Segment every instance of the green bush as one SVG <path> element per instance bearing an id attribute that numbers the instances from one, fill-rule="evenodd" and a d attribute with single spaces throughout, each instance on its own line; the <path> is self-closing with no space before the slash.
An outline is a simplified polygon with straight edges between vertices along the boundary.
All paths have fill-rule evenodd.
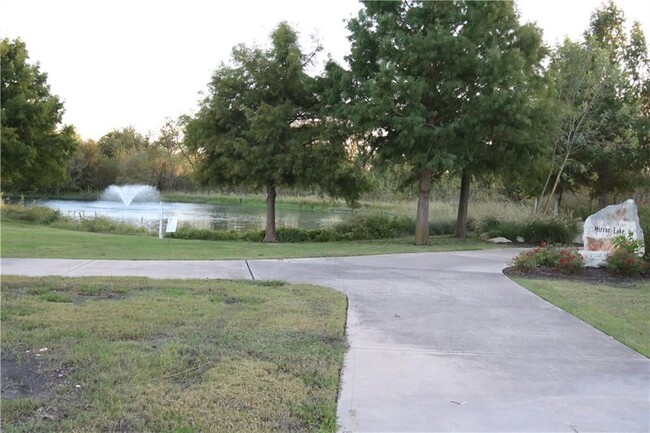
<path id="1" fill-rule="evenodd" d="M 578 224 L 574 221 L 562 220 L 558 219 L 546 220 L 539 219 L 526 222 L 514 222 L 510 221 L 502 222 L 494 218 L 489 218 L 482 221 L 480 228 L 482 232 L 487 233 L 490 238 L 497 237 L 504 237 L 511 240 L 515 240 L 519 236 L 523 237 L 527 243 L 540 244 L 544 242 L 552 244 L 571 244 L 573 240 L 579 231 Z"/>
<path id="2" fill-rule="evenodd" d="M 530 250 L 528 251 L 524 251 L 514 258 L 511 264 L 516 269 L 522 271 L 529 271 L 538 267 L 539 265 L 537 256 L 535 250 Z"/>
<path id="3" fill-rule="evenodd" d="M 62 217 L 59 211 L 42 206 L 5 205 L 2 205 L 2 217 L 36 224 L 49 225 L 57 221 Z"/>
<path id="4" fill-rule="evenodd" d="M 434 221 L 429 223 L 429 233 L 432 235 L 446 235 L 455 233 L 456 223 L 455 221 Z M 472 220 L 468 220 L 468 225 L 471 229 L 471 225 Z M 407 233 L 410 234 L 414 234 L 414 230 L 413 233 Z"/>
<path id="5" fill-rule="evenodd" d="M 553 220 L 534 220 L 527 223 L 524 229 L 524 234 L 522 235 L 527 242 L 538 243 L 545 241 L 549 243 L 570 244 L 579 232 L 577 223 L 573 221 L 555 219 Z"/>
<path id="6" fill-rule="evenodd" d="M 405 217 L 390 217 L 378 215 L 355 215 L 346 222 L 335 224 L 331 229 L 338 234 L 340 240 L 360 240 L 383 239 L 408 235 L 414 233 L 414 223 L 409 219 Z"/>
<path id="7" fill-rule="evenodd" d="M 118 222 L 105 217 L 95 217 L 93 218 L 83 219 L 77 222 L 68 222 L 65 228 L 69 228 L 72 225 L 77 225 L 76 229 L 80 229 L 83 231 L 98 233 L 102 233 L 126 235 L 146 234 L 148 230 L 144 227 L 139 227 L 128 223 Z"/>
<path id="8" fill-rule="evenodd" d="M 616 250 L 624 250 L 637 255 L 641 255 L 642 248 L 644 245 L 640 239 L 634 239 L 632 230 L 626 236 L 622 235 L 616 236 L 612 238 L 612 244 Z"/>
<path id="9" fill-rule="evenodd" d="M 631 251 L 624 249 L 617 249 L 607 258 L 606 269 L 611 274 L 622 276 L 628 276 L 639 275 L 643 273 L 647 270 L 647 264 L 644 259 L 639 257 Z"/>
<path id="10" fill-rule="evenodd" d="M 294 243 L 297 242 L 306 242 L 313 241 L 312 236 L 312 231 L 308 230 L 301 229 L 289 227 L 281 227 L 276 230 L 276 238 L 278 242 Z"/>
<path id="11" fill-rule="evenodd" d="M 183 225 L 177 229 L 177 231 L 168 235 L 173 238 L 191 240 L 201 240 L 224 241 L 233 241 L 242 239 L 242 234 L 235 231 L 219 231 L 208 229 L 197 228 L 187 225 Z"/>
<path id="12" fill-rule="evenodd" d="M 313 242 L 326 242 L 339 241 L 340 239 L 337 233 L 332 229 L 322 229 L 318 230 L 314 230 L 314 235 Z"/>
<path id="13" fill-rule="evenodd" d="M 538 266 L 555 267 L 559 261 L 561 254 L 561 249 L 550 247 L 543 247 L 534 249 L 537 259 Z"/>
<path id="14" fill-rule="evenodd" d="M 265 235 L 265 231 L 252 231 L 250 232 L 245 232 L 240 234 L 242 240 L 252 242 L 260 242 L 264 239 Z"/>

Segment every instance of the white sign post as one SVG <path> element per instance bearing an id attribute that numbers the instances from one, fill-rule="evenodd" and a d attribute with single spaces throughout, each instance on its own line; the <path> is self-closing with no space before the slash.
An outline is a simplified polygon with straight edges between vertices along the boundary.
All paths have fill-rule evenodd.
<path id="1" fill-rule="evenodd" d="M 159 223 L 159 239 L 163 239 L 163 202 L 160 202 L 160 206 Z"/>

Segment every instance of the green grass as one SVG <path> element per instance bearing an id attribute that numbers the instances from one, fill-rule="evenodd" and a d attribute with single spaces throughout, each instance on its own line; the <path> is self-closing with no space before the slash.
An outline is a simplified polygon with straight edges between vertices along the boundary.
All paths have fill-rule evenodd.
<path id="1" fill-rule="evenodd" d="M 159 240 L 155 237 L 114 235 L 73 231 L 23 223 L 5 219 L 1 225 L 1 257 L 104 259 L 166 259 L 189 260 L 265 258 L 316 257 L 364 255 L 417 252 L 465 250 L 471 250 L 495 248 L 493 244 L 483 242 L 470 238 L 462 240 L 449 236 L 433 237 L 433 244 L 425 247 L 417 247 L 411 244 L 413 237 L 376 241 L 269 244 L 253 242 L 233 241 L 203 241 L 172 239 Z"/>
<path id="2" fill-rule="evenodd" d="M 632 283 L 617 287 L 589 282 L 531 279 L 515 277 L 515 281 L 537 295 L 593 326 L 647 357 L 650 357 L 650 290 L 650 282 Z"/>
<path id="3" fill-rule="evenodd" d="M 346 300 L 344 295 L 326 288 L 273 281 L 262 283 L 222 281 L 161 281 L 133 278 L 33 278 L 4 276 L 2 284 L 2 366 L 16 365 L 23 370 L 22 376 L 3 378 L 3 389 L 13 389 L 20 381 L 29 382 L 38 396 L 26 392 L 14 399 L 2 399 L 2 432 L 100 431 L 223 432 L 265 431 L 336 431 L 336 399 L 342 362 L 346 347 L 344 332 Z M 56 295 L 66 303 L 53 299 L 51 295 Z"/>

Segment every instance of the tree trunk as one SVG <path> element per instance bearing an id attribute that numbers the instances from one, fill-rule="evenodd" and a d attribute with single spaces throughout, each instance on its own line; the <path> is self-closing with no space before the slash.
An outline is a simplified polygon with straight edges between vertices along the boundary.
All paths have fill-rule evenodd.
<path id="1" fill-rule="evenodd" d="M 467 220 L 469 196 L 470 191 L 471 175 L 464 168 L 461 178 L 461 186 L 458 210 L 455 233 L 455 236 L 461 238 L 465 238 L 467 234 Z"/>
<path id="2" fill-rule="evenodd" d="M 275 210 L 276 189 L 274 185 L 267 185 L 266 210 L 266 223 L 265 236 L 263 240 L 265 242 L 276 242 Z"/>
<path id="3" fill-rule="evenodd" d="M 554 217 L 558 216 L 560 212 L 561 204 L 563 194 L 563 190 L 562 185 L 560 185 L 557 191 L 555 196 L 554 213 Z"/>
<path id="4" fill-rule="evenodd" d="M 541 211 L 541 215 L 546 215 L 547 210 L 550 202 L 554 196 L 560 183 L 561 176 L 570 156 L 570 152 L 567 152 L 562 163 L 559 168 L 553 187 Z"/>
<path id="5" fill-rule="evenodd" d="M 429 227 L 429 208 L 431 185 L 431 170 L 427 169 L 420 172 L 419 185 L 419 190 L 417 210 L 414 245 L 426 245 L 430 244 Z"/>
<path id="6" fill-rule="evenodd" d="M 608 205 L 607 196 L 607 192 L 605 191 L 599 191 L 598 194 L 598 203 L 599 209 L 603 209 L 604 208 Z"/>

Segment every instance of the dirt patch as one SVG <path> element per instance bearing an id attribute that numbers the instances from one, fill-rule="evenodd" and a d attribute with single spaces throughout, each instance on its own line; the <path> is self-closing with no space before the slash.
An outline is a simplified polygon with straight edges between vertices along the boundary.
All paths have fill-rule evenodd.
<path id="1" fill-rule="evenodd" d="M 7 400 L 22 398 L 44 400 L 52 397 L 53 393 L 65 389 L 72 388 L 68 380 L 72 369 L 64 367 L 54 368 L 48 357 L 47 351 L 30 351 L 19 356 L 11 355 L 3 355 L 0 364 L 0 376 L 1 380 L 0 393 L 1 398 Z"/>
<path id="2" fill-rule="evenodd" d="M 110 292 L 99 292 L 94 294 L 84 293 L 74 293 L 71 298 L 73 303 L 78 304 L 82 304 L 88 301 L 105 300 L 121 300 L 125 299 L 125 295 L 120 293 Z"/>
<path id="3" fill-rule="evenodd" d="M 583 272 L 579 274 L 565 274 L 551 267 L 542 266 L 526 271 L 517 270 L 514 266 L 503 269 L 504 274 L 508 276 L 518 276 L 527 278 L 548 279 L 557 279 L 607 284 L 607 285 L 624 287 L 650 281 L 650 270 L 638 276 L 630 277 L 618 276 L 610 274 L 603 268 L 584 268 Z"/>
<path id="4" fill-rule="evenodd" d="M 1 360 L 1 389 L 0 394 L 2 399 L 30 398 L 43 399 L 49 397 L 50 395 L 43 376 L 41 362 L 39 359 L 26 358 L 18 362 L 15 357 L 3 357 Z"/>
<path id="5" fill-rule="evenodd" d="M 173 338 L 165 334 L 158 334 L 148 339 L 148 344 L 154 349 L 158 348 L 162 346 L 172 339 Z"/>

